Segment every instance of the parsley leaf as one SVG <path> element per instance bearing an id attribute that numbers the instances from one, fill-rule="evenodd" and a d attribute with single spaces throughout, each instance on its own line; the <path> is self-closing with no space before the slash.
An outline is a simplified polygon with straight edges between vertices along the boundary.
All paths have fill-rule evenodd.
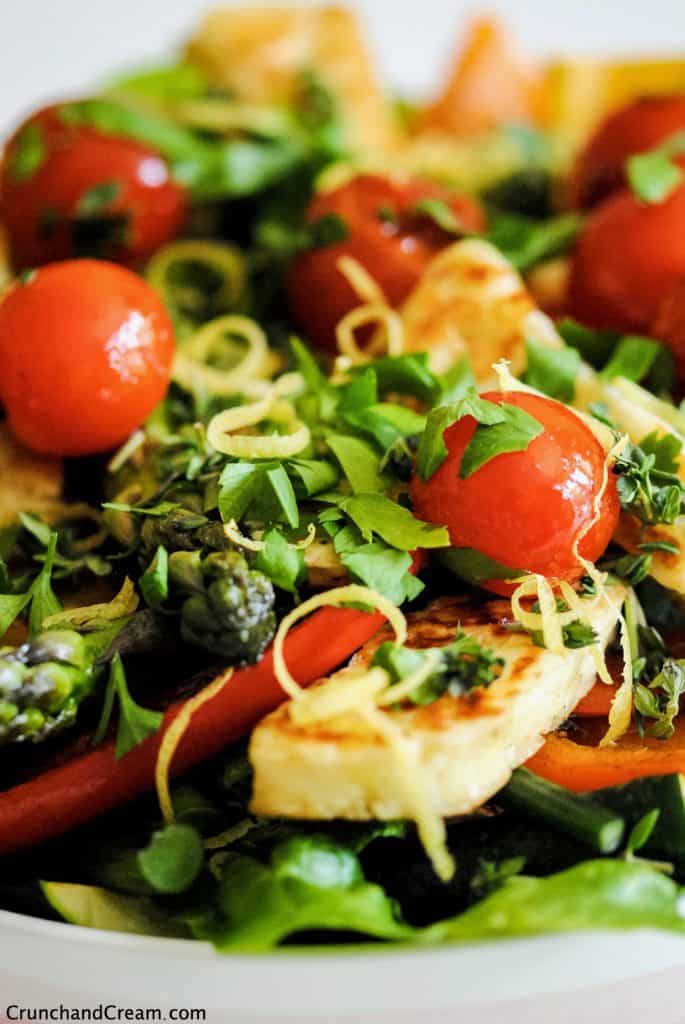
<path id="1" fill-rule="evenodd" d="M 657 358 L 664 349 L 660 343 L 649 338 L 635 335 L 627 335 L 619 339 L 610 359 L 601 372 L 601 377 L 606 380 L 610 380 L 619 375 L 635 382 L 639 382 L 647 376 L 652 368 Z"/>
<path id="2" fill-rule="evenodd" d="M 543 425 L 524 410 L 504 401 L 499 407 L 502 415 L 501 421 L 491 424 L 479 422 L 463 454 L 459 472 L 460 479 L 466 479 L 492 459 L 503 453 L 525 451 L 531 442 L 543 432 Z"/>
<path id="3" fill-rule="evenodd" d="M 470 390 L 456 403 L 440 406 L 430 411 L 420 440 L 417 458 L 417 472 L 420 478 L 425 481 L 431 478 L 446 459 L 448 454 L 443 435 L 447 429 L 463 417 L 469 415 L 475 418 L 477 423 L 491 425 L 504 423 L 506 416 L 501 406 L 480 398 L 475 390 Z"/>
<path id="4" fill-rule="evenodd" d="M 115 755 L 117 761 L 159 730 L 164 717 L 163 713 L 143 708 L 134 701 L 129 692 L 121 656 L 116 652 L 111 662 L 109 676 L 101 715 L 93 741 L 94 745 L 100 745 L 106 733 L 113 709 L 115 697 L 118 697 L 119 709 L 119 721 L 116 740 Z"/>
<path id="5" fill-rule="evenodd" d="M 634 685 L 633 692 L 635 707 L 642 719 L 650 719 L 654 722 L 647 730 L 649 735 L 659 739 L 669 739 L 675 732 L 674 721 L 680 710 L 680 700 L 685 692 L 685 660 L 666 659 L 657 675 L 645 685 L 639 682 Z"/>
<path id="6" fill-rule="evenodd" d="M 255 560 L 255 568 L 264 573 L 275 585 L 288 592 L 295 594 L 306 574 L 306 568 L 304 554 L 302 550 L 288 543 L 284 536 L 276 529 L 272 528 L 265 533 L 263 540 L 264 547 L 257 553 Z"/>
<path id="7" fill-rule="evenodd" d="M 412 551 L 418 548 L 436 548 L 449 546 L 449 534 L 446 528 L 427 523 L 415 517 L 410 511 L 383 495 L 377 494 L 360 494 L 347 497 L 339 495 L 322 496 L 321 500 L 330 502 L 335 505 L 350 518 L 360 531 L 364 539 L 369 543 L 375 534 L 393 547 L 401 551 Z"/>
<path id="8" fill-rule="evenodd" d="M 39 124 L 31 121 L 21 132 L 15 142 L 8 156 L 9 168 L 9 174 L 13 182 L 18 184 L 30 180 L 43 164 L 46 156 L 46 147 L 43 131 Z"/>
<path id="9" fill-rule="evenodd" d="M 329 434 L 326 438 L 326 442 L 340 464 L 343 472 L 355 493 L 375 492 L 383 490 L 383 482 L 380 475 L 380 459 L 370 445 L 362 439 L 338 434 Z"/>
<path id="10" fill-rule="evenodd" d="M 580 353 L 575 349 L 570 347 L 555 349 L 528 338 L 526 342 L 527 366 L 524 380 L 530 386 L 562 402 L 571 402 L 575 394 L 575 380 L 580 362 Z"/>
<path id="11" fill-rule="evenodd" d="M 51 579 L 56 550 L 58 535 L 53 532 L 50 536 L 46 550 L 43 566 L 31 587 L 31 601 L 28 626 L 30 637 L 39 632 L 45 619 L 62 611 L 62 606 L 52 588 Z"/>
<path id="12" fill-rule="evenodd" d="M 574 213 L 563 214 L 543 221 L 535 220 L 515 214 L 501 213 L 491 217 L 490 229 L 485 237 L 502 252 L 505 257 L 519 270 L 524 271 L 547 259 L 560 255 L 567 251 L 575 239 L 581 227 L 581 217 Z"/>
<path id="13" fill-rule="evenodd" d="M 505 661 L 462 630 L 457 630 L 453 642 L 442 647 L 417 650 L 388 641 L 380 645 L 373 658 L 372 665 L 384 668 L 390 676 L 392 683 L 400 682 L 421 668 L 429 658 L 437 657 L 436 667 L 411 695 L 412 702 L 419 705 L 428 705 L 446 694 L 455 697 L 468 693 L 475 689 L 489 687 L 501 673 Z"/>
<path id="14" fill-rule="evenodd" d="M 414 212 L 419 215 L 427 217 L 431 220 L 443 231 L 456 236 L 463 236 L 467 231 L 453 209 L 443 199 L 428 197 L 418 201 L 414 207 Z"/>
<path id="15" fill-rule="evenodd" d="M 663 202 L 683 182 L 683 170 L 672 158 L 685 153 L 685 133 L 677 132 L 649 151 L 636 154 L 628 158 L 625 165 L 628 182 L 635 196 L 642 201 L 650 204 Z"/>
<path id="16" fill-rule="evenodd" d="M 81 195 L 76 206 L 77 216 L 85 218 L 99 216 L 118 198 L 121 193 L 122 187 L 120 182 L 116 180 L 110 180 L 94 185 Z"/>

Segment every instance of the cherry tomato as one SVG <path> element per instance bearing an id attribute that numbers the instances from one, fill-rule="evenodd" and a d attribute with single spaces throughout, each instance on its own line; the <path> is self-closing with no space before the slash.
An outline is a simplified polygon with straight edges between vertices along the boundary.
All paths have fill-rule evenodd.
<path id="1" fill-rule="evenodd" d="M 0 301 L 0 398 L 13 431 L 31 450 L 59 456 L 91 454 L 119 445 L 140 424 L 165 395 L 174 353 L 173 327 L 157 294 L 136 273 L 113 264 L 86 259 L 53 264 L 30 274 L 23 284 L 19 279 Z"/>
<path id="2" fill-rule="evenodd" d="M 685 186 L 680 186 L 662 203 L 647 204 L 640 201 L 627 189 L 620 190 L 598 206 L 589 217 L 575 250 L 569 285 L 569 304 L 571 314 L 581 321 L 593 326 L 624 331 L 648 331 L 654 322 L 660 303 L 675 284 L 685 276 Z"/>
<path id="3" fill-rule="evenodd" d="M 608 116 L 600 125 L 578 158 L 572 177 L 571 192 L 575 204 L 582 207 L 591 206 L 625 184 L 625 161 L 631 155 L 652 149 L 674 133 L 685 130 L 685 95 L 640 98 Z"/>
<path id="4" fill-rule="evenodd" d="M 656 319 L 650 333 L 670 348 L 674 356 L 677 374 L 681 389 L 685 391 L 685 277 L 667 293 L 659 307 Z"/>
<path id="5" fill-rule="evenodd" d="M 430 258 L 455 239 L 428 215 L 417 210 L 417 204 L 426 199 L 441 200 L 467 232 L 481 231 L 485 225 L 484 216 L 479 206 L 470 199 L 450 192 L 436 184 L 414 179 L 399 181 L 376 175 L 365 174 L 355 178 L 335 190 L 317 195 L 310 205 L 307 216 L 310 223 L 332 214 L 339 216 L 346 225 L 348 237 L 345 241 L 305 252 L 295 260 L 290 270 L 287 283 L 291 311 L 300 328 L 308 338 L 329 351 L 336 351 L 335 327 L 346 313 L 362 302 L 338 268 L 339 259 L 346 255 L 358 261 L 378 283 L 392 306 L 398 306 L 415 286 Z"/>
<path id="6" fill-rule="evenodd" d="M 612 536 L 620 513 L 615 478 L 611 473 L 600 504 L 600 517 L 583 537 L 582 532 L 594 518 L 594 506 L 604 478 L 605 453 L 593 433 L 572 410 L 550 399 L 522 392 L 492 392 L 482 396 L 491 402 L 512 404 L 531 414 L 545 429 L 523 451 L 498 454 L 465 479 L 458 477 L 463 454 L 477 426 L 473 417 L 464 417 L 446 430 L 443 438 L 449 455 L 434 475 L 425 482 L 415 475 L 409 488 L 414 511 L 421 519 L 448 527 L 452 546 L 472 548 L 511 569 L 543 574 L 552 580 L 576 581 L 584 572 L 574 553 L 575 542 L 582 557 L 594 561 L 604 552 Z M 498 593 L 511 594 L 512 585 L 496 579 L 482 585 Z"/>
<path id="7" fill-rule="evenodd" d="M 38 112 L 20 127 L 7 146 L 0 179 L 0 216 L 7 233 L 13 265 L 16 271 L 75 256 L 95 256 L 133 265 L 143 263 L 155 250 L 178 235 L 186 215 L 185 190 L 172 180 L 167 163 L 155 150 L 134 140 L 106 135 L 84 125 L 64 123 L 56 106 Z"/>

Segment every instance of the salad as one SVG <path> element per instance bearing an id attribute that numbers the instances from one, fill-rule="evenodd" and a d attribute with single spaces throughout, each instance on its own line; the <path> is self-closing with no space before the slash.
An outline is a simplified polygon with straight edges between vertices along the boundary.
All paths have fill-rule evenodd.
<path id="1" fill-rule="evenodd" d="M 473 21 L 448 81 L 434 101 L 420 104 L 383 93 L 354 16 L 342 9 L 250 8 L 212 12 L 173 63 L 110 78 L 93 96 L 63 99 L 28 116 L 6 143 L 0 170 L 0 220 L 5 254 L 0 278 L 0 908 L 115 931 L 210 941 L 220 952 L 369 941 L 426 944 L 580 929 L 656 927 L 685 934 L 685 722 L 680 714 L 685 685 L 685 293 L 685 61 L 528 61 L 496 21 Z"/>

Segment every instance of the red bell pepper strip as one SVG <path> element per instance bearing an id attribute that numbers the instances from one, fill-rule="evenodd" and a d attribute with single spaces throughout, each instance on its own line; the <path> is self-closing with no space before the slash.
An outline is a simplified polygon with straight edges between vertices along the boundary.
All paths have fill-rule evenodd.
<path id="1" fill-rule="evenodd" d="M 186 702 L 180 700 L 169 708 L 159 731 L 117 762 L 114 755 L 114 743 L 110 742 L 0 794 L 0 853 L 7 853 L 54 838 L 152 789 L 157 755 L 163 734 Z M 270 647 L 259 663 L 236 671 L 220 692 L 195 712 L 173 759 L 172 774 L 178 774 L 209 758 L 246 734 L 265 715 L 286 698 L 274 674 L 272 651 Z M 294 677 L 304 686 L 333 671 L 371 637 L 384 622 L 383 615 L 346 608 L 325 607 L 288 633 L 285 643 L 286 661 Z"/>

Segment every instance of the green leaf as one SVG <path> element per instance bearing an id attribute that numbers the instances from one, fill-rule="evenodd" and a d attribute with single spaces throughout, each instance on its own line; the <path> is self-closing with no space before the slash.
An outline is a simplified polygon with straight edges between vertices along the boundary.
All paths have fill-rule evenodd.
<path id="1" fill-rule="evenodd" d="M 45 160 L 47 153 L 43 131 L 39 124 L 31 122 L 21 131 L 14 144 L 10 153 L 8 170 L 11 179 L 14 183 L 19 184 L 29 181 L 40 168 Z"/>
<path id="2" fill-rule="evenodd" d="M 680 909 L 681 891 L 674 882 L 648 866 L 609 859 L 585 861 L 576 866 L 545 878 L 513 877 L 493 894 L 452 920 L 440 922 L 423 932 L 423 939 L 433 941 L 472 941 L 477 939 L 565 932 L 578 930 L 612 928 L 618 929 L 659 928 L 685 934 L 685 920 Z"/>
<path id="3" fill-rule="evenodd" d="M 488 233 L 485 237 L 500 250 L 503 254 L 518 270 L 525 271 L 542 262 L 564 253 L 570 248 L 582 225 L 581 216 L 575 213 L 568 213 L 540 221 L 509 213 L 497 213 L 492 216 Z"/>
<path id="4" fill-rule="evenodd" d="M 394 903 L 380 887 L 364 880 L 358 860 L 353 851 L 325 837 L 307 836 L 287 840 L 274 848 L 270 863 L 265 865 L 250 857 L 228 853 L 223 861 L 215 914 L 188 921 L 196 937 L 209 940 L 221 951 L 239 949 L 255 951 L 273 948 L 289 936 L 305 931 L 345 931 L 381 938 L 406 939 L 414 930 L 402 922 Z"/>
<path id="5" fill-rule="evenodd" d="M 451 207 L 442 199 L 429 197 L 418 201 L 414 207 L 414 213 L 430 218 L 441 230 L 460 237 L 467 233 L 465 227 Z"/>
<path id="6" fill-rule="evenodd" d="M 663 346 L 658 342 L 646 337 L 628 335 L 621 338 L 615 348 L 610 359 L 600 374 L 603 379 L 610 380 L 619 375 L 635 382 L 639 382 L 648 375 Z"/>
<path id="7" fill-rule="evenodd" d="M 156 553 L 146 571 L 140 576 L 139 587 L 145 601 L 149 607 L 157 610 L 161 609 L 167 600 L 169 595 L 168 562 L 168 552 L 164 546 L 159 544 Z"/>
<path id="8" fill-rule="evenodd" d="M 371 405 L 377 402 L 378 396 L 378 390 L 377 377 L 375 371 L 371 366 L 367 366 L 352 379 L 350 383 L 341 388 L 339 407 L 341 413 L 346 416 L 351 414 L 362 413 Z"/>
<path id="9" fill-rule="evenodd" d="M 42 569 L 31 586 L 31 600 L 28 625 L 29 635 L 33 636 L 40 631 L 45 619 L 60 612 L 63 608 L 52 588 L 51 579 L 58 537 L 56 533 L 51 533 Z"/>
<path id="10" fill-rule="evenodd" d="M 346 551 L 340 552 L 342 562 L 354 580 L 380 593 L 398 605 L 417 597 L 423 588 L 423 584 L 409 572 L 412 561 L 411 556 L 406 552 L 396 550 L 378 542 L 368 544 L 352 545 Z"/>
<path id="11" fill-rule="evenodd" d="M 376 375 L 379 394 L 384 395 L 389 392 L 414 396 L 425 402 L 432 404 L 439 390 L 438 380 L 428 367 L 428 353 L 422 352 L 396 356 L 388 356 L 375 360 L 371 365 Z"/>
<path id="12" fill-rule="evenodd" d="M 263 465 L 246 462 L 235 462 L 226 465 L 219 479 L 219 486 L 218 505 L 222 520 L 226 522 L 232 519 L 239 521 L 252 504 L 262 487 L 264 471 Z"/>
<path id="13" fill-rule="evenodd" d="M 557 330 L 567 345 L 579 351 L 583 359 L 598 370 L 606 364 L 620 336 L 616 332 L 596 330 L 581 324 L 569 318 L 563 318 L 557 325 Z"/>
<path id="14" fill-rule="evenodd" d="M 101 505 L 103 509 L 150 517 L 157 517 L 162 518 L 179 508 L 178 503 L 167 501 L 163 501 L 148 507 L 128 504 L 119 502 L 105 502 Z"/>
<path id="15" fill-rule="evenodd" d="M 427 523 L 418 519 L 408 510 L 382 495 L 376 494 L 360 494 L 349 497 L 336 497 L 336 504 L 357 526 L 365 540 L 371 541 L 374 534 L 381 538 L 393 547 L 401 551 L 412 551 L 418 548 L 436 548 L 449 546 L 449 534 L 446 528 Z"/>
<path id="16" fill-rule="evenodd" d="M 328 386 L 327 378 L 320 368 L 315 358 L 303 341 L 295 336 L 291 336 L 289 343 L 297 369 L 302 375 L 308 390 L 316 394 Z"/>
<path id="17" fill-rule="evenodd" d="M 152 835 L 149 845 L 137 853 L 137 862 L 143 876 L 155 891 L 165 895 L 178 894 L 187 890 L 199 875 L 204 863 L 204 849 L 201 837 L 194 827 L 183 824 L 171 824 Z"/>
<path id="18" fill-rule="evenodd" d="M 459 360 L 447 371 L 438 378 L 439 394 L 439 405 L 446 405 L 458 402 L 470 391 L 476 391 L 477 383 L 468 356 L 464 356 Z"/>
<path id="19" fill-rule="evenodd" d="M 129 692 L 124 669 L 120 656 L 117 652 L 111 661 L 110 670 L 101 716 L 93 740 L 94 745 L 100 745 L 106 733 L 113 709 L 115 697 L 119 700 L 119 720 L 116 739 L 115 756 L 118 760 L 159 730 L 164 717 L 163 713 L 143 708 L 134 701 Z"/>
<path id="20" fill-rule="evenodd" d="M 672 158 L 685 153 L 685 133 L 677 132 L 651 150 L 635 154 L 627 159 L 625 167 L 629 185 L 636 197 L 642 201 L 650 204 L 663 202 L 683 182 L 683 170 Z"/>
<path id="21" fill-rule="evenodd" d="M 294 484 L 296 494 L 300 497 L 309 497 L 330 489 L 338 482 L 339 474 L 335 467 L 329 462 L 323 459 L 291 459 L 286 464 L 287 471 L 290 477 L 296 477 Z"/>
<path id="22" fill-rule="evenodd" d="M 297 593 L 297 589 L 306 575 L 306 568 L 304 554 L 302 550 L 290 545 L 279 531 L 272 528 L 266 532 L 263 538 L 264 547 L 257 553 L 255 560 L 255 567 L 271 579 L 274 584 L 282 589 L 291 593 Z"/>
<path id="23" fill-rule="evenodd" d="M 488 462 L 499 455 L 506 453 L 525 451 L 531 442 L 543 432 L 543 426 L 537 420 L 524 410 L 516 406 L 503 402 L 499 407 L 503 415 L 503 421 L 490 425 L 479 422 L 463 454 L 459 472 L 460 479 L 466 479 Z"/>
<path id="24" fill-rule="evenodd" d="M 374 492 L 384 490 L 384 485 L 379 468 L 380 458 L 367 442 L 355 437 L 337 434 L 327 434 L 326 442 L 340 464 L 343 472 L 355 493 Z"/>
<path id="25" fill-rule="evenodd" d="M 524 381 L 530 386 L 557 400 L 569 403 L 573 400 L 575 392 L 575 380 L 580 363 L 580 354 L 576 349 L 568 347 L 559 349 L 554 349 L 533 339 L 526 340 L 527 365 Z"/>
<path id="26" fill-rule="evenodd" d="M 182 63 L 146 68 L 115 78 L 110 87 L 117 92 L 131 93 L 157 100 L 174 101 L 199 98 L 206 94 L 209 84 L 204 74 L 196 65 Z"/>
<path id="27" fill-rule="evenodd" d="M 19 595 L 6 594 L 0 595 L 0 640 L 12 624 L 25 608 L 31 599 L 31 590 Z"/>
<path id="28" fill-rule="evenodd" d="M 345 220 L 338 214 L 331 212 L 320 217 L 308 225 L 307 237 L 307 248 L 311 249 L 324 248 L 344 241 L 349 238 L 349 228 Z"/>
<path id="29" fill-rule="evenodd" d="M 645 846 L 654 831 L 660 816 L 660 808 L 654 808 L 639 819 L 630 832 L 626 845 L 626 853 L 629 857 Z"/>
<path id="30" fill-rule="evenodd" d="M 440 467 L 447 457 L 448 453 L 443 436 L 448 428 L 465 416 L 473 416 L 478 423 L 494 425 L 505 421 L 505 415 L 501 406 L 480 398 L 474 390 L 468 392 L 457 403 L 440 406 L 430 411 L 419 445 L 416 468 L 419 477 L 425 481 L 431 478 Z"/>
<path id="31" fill-rule="evenodd" d="M 440 561 L 445 565 L 447 569 L 467 582 L 474 585 L 479 585 L 488 580 L 514 580 L 526 574 L 527 570 L 511 568 L 472 548 L 465 547 L 457 548 L 453 547 L 448 551 L 440 552 Z"/>
<path id="32" fill-rule="evenodd" d="M 121 194 L 122 188 L 121 183 L 116 180 L 109 180 L 93 186 L 81 195 L 76 205 L 76 212 L 78 216 L 84 218 L 101 216 Z"/>
<path id="33" fill-rule="evenodd" d="M 677 474 L 679 471 L 682 442 L 680 438 L 673 434 L 661 434 L 655 430 L 640 441 L 640 447 L 645 454 L 654 456 L 654 467 L 661 472 L 669 474 Z"/>
<path id="34" fill-rule="evenodd" d="M 295 530 L 299 525 L 299 513 L 296 496 L 291 482 L 283 466 L 281 465 L 267 470 L 266 475 L 278 504 L 290 526 Z M 221 509 L 221 493 L 219 500 Z"/>

